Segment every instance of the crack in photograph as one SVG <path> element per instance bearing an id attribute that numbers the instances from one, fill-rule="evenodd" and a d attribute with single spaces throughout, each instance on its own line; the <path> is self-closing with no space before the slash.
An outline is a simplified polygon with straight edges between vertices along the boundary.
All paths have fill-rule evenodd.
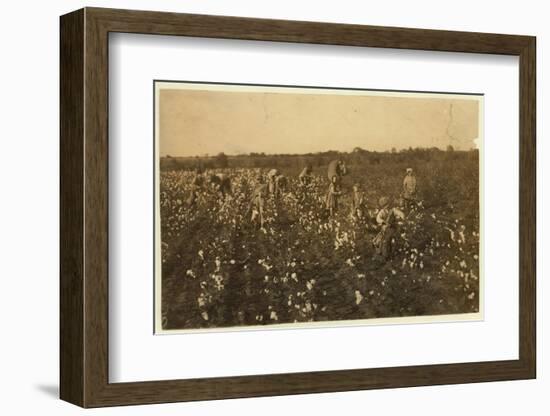
<path id="1" fill-rule="evenodd" d="M 481 198 L 483 94 L 384 91 L 335 88 L 154 81 L 155 200 L 155 334 L 205 331 L 298 328 L 325 326 L 482 320 Z"/>

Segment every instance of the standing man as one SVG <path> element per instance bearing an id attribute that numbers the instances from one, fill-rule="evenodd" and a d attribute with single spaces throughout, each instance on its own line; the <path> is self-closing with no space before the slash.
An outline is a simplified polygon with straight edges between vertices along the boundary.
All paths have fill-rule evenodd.
<path id="1" fill-rule="evenodd" d="M 416 178 L 413 173 L 413 168 L 406 168 L 406 175 L 403 181 L 403 195 L 404 203 L 407 208 L 411 208 L 416 204 L 417 192 L 417 183 Z"/>
<path id="2" fill-rule="evenodd" d="M 347 174 L 347 169 L 344 162 L 342 160 L 338 159 L 339 160 L 334 160 L 329 163 L 327 172 L 329 181 L 332 183 L 332 179 L 335 175 L 337 177 L 337 181 L 340 182 L 341 176 L 343 176 Z"/>

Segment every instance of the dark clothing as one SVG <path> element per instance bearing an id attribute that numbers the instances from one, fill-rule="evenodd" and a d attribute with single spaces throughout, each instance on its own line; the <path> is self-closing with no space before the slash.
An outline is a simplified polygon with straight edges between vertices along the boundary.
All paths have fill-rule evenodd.
<path id="1" fill-rule="evenodd" d="M 329 163 L 328 168 L 327 174 L 330 181 L 332 181 L 332 178 L 335 176 L 339 178 L 344 175 L 346 175 L 347 171 L 344 165 L 337 160 L 334 160 Z"/>

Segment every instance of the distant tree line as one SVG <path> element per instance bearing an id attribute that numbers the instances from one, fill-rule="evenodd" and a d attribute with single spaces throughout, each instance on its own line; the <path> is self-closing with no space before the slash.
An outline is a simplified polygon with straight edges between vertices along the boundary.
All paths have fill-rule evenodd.
<path id="1" fill-rule="evenodd" d="M 343 160 L 348 164 L 362 164 L 377 165 L 386 161 L 397 162 L 421 162 L 435 160 L 445 160 L 465 158 L 478 158 L 478 150 L 474 149 L 467 151 L 457 151 L 450 144 L 445 151 L 435 147 L 429 148 L 412 148 L 397 150 L 393 147 L 390 151 L 382 152 L 370 151 L 357 147 L 350 152 L 329 151 L 325 152 L 301 154 L 276 154 L 254 153 L 243 155 L 228 156 L 222 152 L 215 156 L 175 157 L 168 155 L 160 158 L 160 170 L 185 170 L 225 168 L 302 168 L 310 164 L 313 168 L 327 165 L 330 161 L 338 158 Z"/>

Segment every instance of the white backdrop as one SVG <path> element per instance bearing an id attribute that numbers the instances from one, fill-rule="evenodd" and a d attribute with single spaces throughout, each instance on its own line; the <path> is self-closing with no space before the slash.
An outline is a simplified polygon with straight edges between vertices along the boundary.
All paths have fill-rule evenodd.
<path id="1" fill-rule="evenodd" d="M 3 376 L 0 382 L 3 394 L 0 410 L 6 414 L 40 413 L 62 415 L 83 412 L 74 406 L 56 400 L 58 380 L 58 88 L 58 15 L 85 5 L 310 20 L 538 35 L 538 77 L 539 245 L 538 318 L 539 338 L 539 380 L 328 394 L 137 407 L 87 411 L 91 414 L 256 414 L 307 413 L 332 414 L 346 410 L 388 414 L 451 415 L 478 414 L 546 414 L 549 404 L 547 393 L 550 386 L 550 366 L 544 352 L 548 331 L 543 331 L 546 314 L 545 301 L 550 300 L 543 269 L 548 263 L 544 257 L 543 234 L 550 235 L 549 223 L 539 215 L 550 208 L 547 191 L 543 194 L 549 171 L 542 166 L 550 161 L 550 146 L 545 144 L 543 125 L 544 103 L 550 96 L 545 59 L 550 55 L 550 34 L 544 2 L 526 0 L 521 3 L 462 1 L 459 8 L 437 1 L 355 2 L 351 0 L 303 2 L 284 0 L 260 2 L 237 0 L 221 3 L 215 0 L 189 1 L 161 0 L 79 1 L 55 0 L 50 2 L 26 1 L 6 3 L 0 16 L 1 21 L 3 60 L 0 69 L 4 83 L 2 91 L 2 151 L 0 155 L 1 183 L 4 197 L 0 208 L 2 290 L 0 306 L 3 326 L 0 361 Z"/>

